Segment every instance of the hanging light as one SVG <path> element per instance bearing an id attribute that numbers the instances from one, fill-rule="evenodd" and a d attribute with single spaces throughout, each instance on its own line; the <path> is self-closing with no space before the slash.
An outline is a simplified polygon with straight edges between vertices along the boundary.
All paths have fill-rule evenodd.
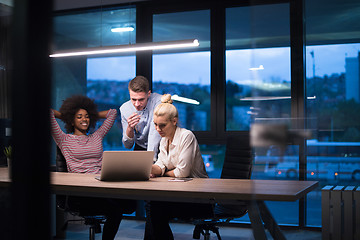
<path id="1" fill-rule="evenodd" d="M 122 32 L 130 32 L 134 31 L 135 28 L 132 26 L 128 26 L 124 27 L 115 27 L 111 28 L 111 32 L 117 33 Z"/>
<path id="2" fill-rule="evenodd" d="M 259 67 L 254 67 L 248 69 L 251 71 L 253 71 L 264 70 L 264 66 L 263 65 L 259 65 Z"/>
<path id="3" fill-rule="evenodd" d="M 198 105 L 201 103 L 197 101 L 196 100 L 184 97 L 178 96 L 179 95 L 174 95 L 170 98 L 173 100 L 186 103 L 191 104 Z"/>
<path id="4" fill-rule="evenodd" d="M 144 51 L 153 50 L 170 49 L 181 48 L 194 47 L 199 46 L 199 41 L 196 39 L 189 40 L 167 41 L 160 42 L 142 43 L 123 45 L 112 46 L 98 47 L 87 48 L 68 50 L 58 51 L 48 56 L 51 57 L 66 57 L 77 56 L 92 55 L 107 54 L 118 53 L 129 52 Z"/>

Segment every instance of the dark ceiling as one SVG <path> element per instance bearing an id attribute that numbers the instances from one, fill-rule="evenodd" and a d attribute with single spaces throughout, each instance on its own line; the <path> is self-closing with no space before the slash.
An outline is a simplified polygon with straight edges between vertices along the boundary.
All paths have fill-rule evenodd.
<path id="1" fill-rule="evenodd" d="M 120 37 L 110 33 L 106 28 L 116 25 L 135 24 L 135 12 L 125 9 L 121 10 L 107 11 L 107 6 L 119 4 L 123 6 L 133 6 L 136 1 L 120 0 L 54 0 L 54 10 L 61 13 L 54 22 L 54 29 L 56 36 L 66 36 L 65 43 L 56 43 L 68 47 L 69 42 L 73 41 L 75 48 L 89 42 L 91 46 L 104 45 L 125 44 L 135 41 L 135 34 Z M 306 36 L 307 44 L 356 43 L 360 42 L 360 0 L 307 0 L 305 4 L 306 20 Z M 255 12 L 252 6 L 250 11 L 248 6 L 235 10 L 242 14 L 235 14 L 227 19 L 229 29 L 236 29 L 227 33 L 228 44 L 240 47 L 247 47 L 255 41 L 259 47 L 264 46 L 274 46 L 278 45 L 289 46 L 289 6 L 285 4 L 257 6 Z M 195 14 L 191 17 L 187 16 L 182 18 L 179 24 L 168 22 L 165 18 L 159 19 L 157 24 L 158 28 L 165 29 L 166 37 L 170 36 L 184 38 L 184 33 L 191 33 L 208 45 L 209 39 L 209 23 L 199 22 L 204 20 Z M 0 4 L 0 17 L 7 16 L 11 13 L 12 8 L 11 4 L 5 4 L 3 0 Z M 82 14 L 68 15 L 66 13 L 73 9 Z M 104 10 L 98 13 L 93 9 L 98 5 Z M 86 13 L 78 9 L 88 9 Z M 157 37 L 162 40 L 162 35 Z"/>

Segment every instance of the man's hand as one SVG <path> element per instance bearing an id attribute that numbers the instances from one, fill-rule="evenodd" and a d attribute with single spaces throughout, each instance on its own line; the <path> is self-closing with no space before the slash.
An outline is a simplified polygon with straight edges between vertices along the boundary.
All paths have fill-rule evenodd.
<path id="1" fill-rule="evenodd" d="M 128 119 L 127 118 L 128 126 L 132 129 L 136 129 L 135 126 L 139 123 L 140 119 L 140 115 L 136 114 L 138 113 L 132 113 L 134 114 L 130 115 Z"/>
<path id="2" fill-rule="evenodd" d="M 136 114 L 138 113 L 134 113 L 127 119 L 128 125 L 128 126 L 126 130 L 126 135 L 130 138 L 134 138 L 134 128 L 137 132 L 136 128 L 136 125 L 139 123 L 140 119 L 140 115 Z"/>

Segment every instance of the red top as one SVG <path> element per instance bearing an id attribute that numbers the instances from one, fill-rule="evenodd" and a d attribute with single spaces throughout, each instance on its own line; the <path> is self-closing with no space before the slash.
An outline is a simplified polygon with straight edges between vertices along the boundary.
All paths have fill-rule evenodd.
<path id="1" fill-rule="evenodd" d="M 107 114 L 106 119 L 99 129 L 97 129 L 93 134 L 79 136 L 71 134 L 67 134 L 62 131 L 59 125 L 56 120 L 53 112 L 51 111 L 50 117 L 51 125 L 51 131 L 53 138 L 60 149 L 66 160 L 68 172 L 85 173 L 93 173 L 97 174 L 100 173 L 102 160 L 103 148 L 102 140 L 111 128 L 113 125 L 117 114 L 115 109 L 110 109 Z"/>

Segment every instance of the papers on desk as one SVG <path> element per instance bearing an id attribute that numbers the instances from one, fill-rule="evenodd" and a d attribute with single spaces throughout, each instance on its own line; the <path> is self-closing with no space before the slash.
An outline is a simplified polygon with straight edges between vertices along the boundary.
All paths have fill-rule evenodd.
<path id="1" fill-rule="evenodd" d="M 172 178 L 167 181 L 172 182 L 185 182 L 190 181 L 193 179 L 191 178 Z"/>

